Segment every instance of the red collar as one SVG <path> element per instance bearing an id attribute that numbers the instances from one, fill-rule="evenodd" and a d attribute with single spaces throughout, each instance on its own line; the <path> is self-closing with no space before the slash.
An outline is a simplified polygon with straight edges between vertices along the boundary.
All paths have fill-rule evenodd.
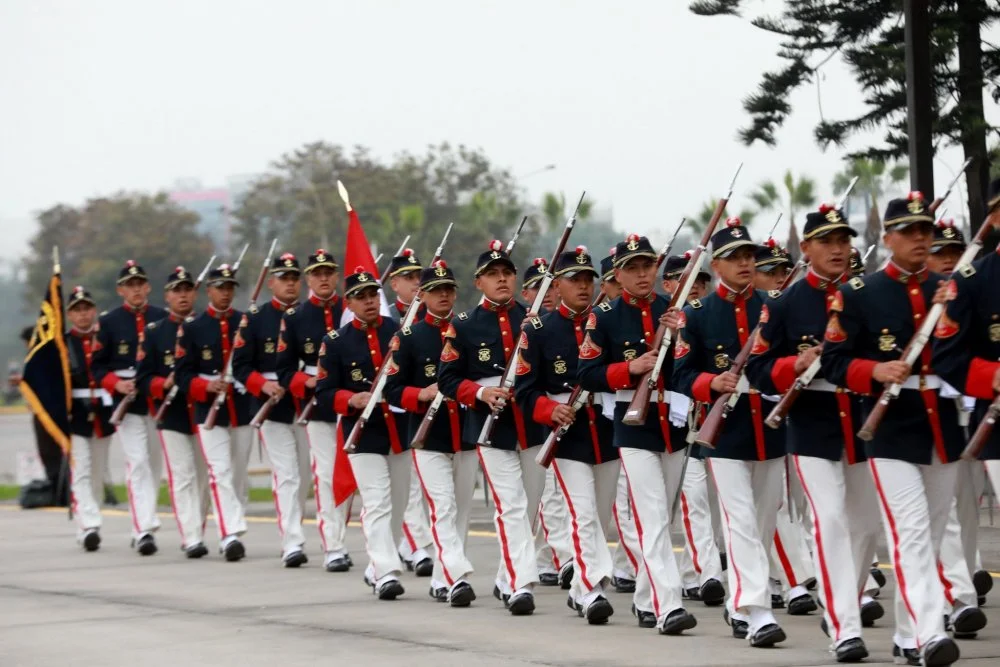
<path id="1" fill-rule="evenodd" d="M 335 293 L 327 300 L 320 299 L 316 294 L 310 292 L 309 302 L 316 306 L 321 307 L 333 306 L 339 301 L 339 295 Z"/>
<path id="2" fill-rule="evenodd" d="M 375 329 L 379 328 L 383 324 L 383 319 L 380 314 L 378 318 L 374 325 L 369 325 L 365 323 L 356 317 L 351 320 L 351 325 L 355 328 L 360 330 Z"/>
<path id="3" fill-rule="evenodd" d="M 410 305 L 403 302 L 397 297 L 395 301 L 395 306 L 397 310 L 398 310 L 400 314 L 405 314 Z"/>
<path id="4" fill-rule="evenodd" d="M 173 312 L 174 311 L 168 311 L 168 320 L 175 323 L 179 323 L 184 321 L 185 317 Z M 191 316 L 194 312 L 192 309 Z"/>
<path id="5" fill-rule="evenodd" d="M 632 294 L 626 290 L 623 290 L 621 297 L 623 302 L 631 306 L 639 308 L 653 302 L 656 297 L 655 291 L 650 291 L 650 293 L 644 296 L 637 296 Z"/>
<path id="6" fill-rule="evenodd" d="M 567 319 L 573 320 L 574 322 L 578 322 L 587 318 L 590 312 L 590 307 L 588 306 L 582 311 L 578 313 L 569 308 L 561 301 L 557 310 L 560 315 Z"/>
<path id="7" fill-rule="evenodd" d="M 743 291 L 735 291 L 720 280 L 720 281 L 716 289 L 716 294 L 728 302 L 735 302 L 738 298 L 745 300 L 753 293 L 753 283 L 749 284 Z"/>
<path id="8" fill-rule="evenodd" d="M 73 326 L 70 330 L 71 335 L 79 339 L 85 339 L 94 337 L 98 333 L 98 328 L 96 324 L 89 330 L 85 332 L 77 329 Z"/>
<path id="9" fill-rule="evenodd" d="M 435 316 L 428 311 L 424 314 L 424 321 L 432 326 L 443 329 L 451 322 L 452 313 L 450 313 L 444 317 L 439 317 Z"/>
<path id="10" fill-rule="evenodd" d="M 512 299 L 503 304 L 496 303 L 484 297 L 481 307 L 491 312 L 506 312 L 514 305 L 515 301 Z"/>
<path id="11" fill-rule="evenodd" d="M 824 277 L 817 273 L 810 267 L 806 274 L 805 278 L 809 285 L 816 289 L 825 290 L 831 286 L 836 287 L 842 284 L 846 278 L 846 273 L 842 274 L 836 278 L 830 279 Z"/>
<path id="12" fill-rule="evenodd" d="M 138 307 L 132 307 L 128 302 L 123 302 L 123 308 L 128 312 L 133 313 L 145 313 L 148 307 L 148 303 L 145 303 Z"/>
<path id="13" fill-rule="evenodd" d="M 221 311 L 217 309 L 212 305 L 208 305 L 205 312 L 211 317 L 215 319 L 223 319 L 228 317 L 233 311 L 231 307 L 225 311 Z"/>
<path id="14" fill-rule="evenodd" d="M 286 304 L 282 302 L 275 297 L 272 297 L 270 304 L 275 309 L 282 313 L 294 307 L 298 302 L 294 302 L 290 304 Z"/>
<path id="15" fill-rule="evenodd" d="M 928 271 L 926 266 L 922 267 L 915 273 L 910 273 L 905 271 L 893 262 L 891 260 L 886 266 L 884 270 L 887 276 L 893 280 L 903 283 L 915 281 L 921 283 L 928 277 Z"/>

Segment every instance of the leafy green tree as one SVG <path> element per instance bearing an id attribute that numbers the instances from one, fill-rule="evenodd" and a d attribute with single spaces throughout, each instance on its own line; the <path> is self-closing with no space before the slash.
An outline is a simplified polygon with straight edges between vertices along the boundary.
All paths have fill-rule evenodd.
<path id="1" fill-rule="evenodd" d="M 865 248 L 878 245 L 882 234 L 881 203 L 891 189 L 900 187 L 906 180 L 909 169 L 905 163 L 888 163 L 882 160 L 862 158 L 854 158 L 844 170 L 835 175 L 832 185 L 834 194 L 839 196 L 845 191 L 852 180 L 857 176 L 858 180 L 852 195 L 864 197 L 867 205 L 867 220 L 863 237 Z M 866 268 L 866 274 L 877 269 L 877 262 L 869 261 Z"/>
<path id="2" fill-rule="evenodd" d="M 687 217 L 686 228 L 694 234 L 700 241 L 700 236 L 704 231 L 710 222 L 716 208 L 717 198 L 711 198 L 703 203 L 697 215 Z M 739 217 L 743 226 L 749 228 L 755 220 L 758 212 L 749 208 L 744 208 L 734 215 L 730 210 L 723 214 L 722 223 L 728 217 Z"/>
<path id="3" fill-rule="evenodd" d="M 761 212 L 767 211 L 784 214 L 789 224 L 789 235 L 786 242 L 786 246 L 792 258 L 797 261 L 799 254 L 799 238 L 796 221 L 799 212 L 803 209 L 811 206 L 816 200 L 815 191 L 815 183 L 810 177 L 800 176 L 797 180 L 789 169 L 785 174 L 779 186 L 771 181 L 762 182 L 755 191 L 749 195 Z"/>

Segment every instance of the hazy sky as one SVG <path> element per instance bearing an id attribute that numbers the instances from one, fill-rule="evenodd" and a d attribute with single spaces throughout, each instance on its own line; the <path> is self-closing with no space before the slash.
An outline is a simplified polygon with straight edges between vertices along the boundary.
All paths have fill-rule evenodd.
<path id="1" fill-rule="evenodd" d="M 738 19 L 696 17 L 687 10 L 687 0 L 632 0 L 617 3 L 577 0 L 364 0 L 160 0 L 5 0 L 0 5 L 0 216 L 5 239 L 0 257 L 18 257 L 33 230 L 32 213 L 58 202 L 80 203 L 87 197 L 119 190 L 168 188 L 179 177 L 199 177 L 206 186 L 223 183 L 226 176 L 262 171 L 281 154 L 313 139 L 369 146 L 383 156 L 445 140 L 482 147 L 495 162 L 525 175 L 553 162 L 558 168 L 523 180 L 535 200 L 546 190 L 565 190 L 568 200 L 585 187 L 602 207 L 612 207 L 617 227 L 663 239 L 682 214 L 696 212 L 704 200 L 722 191 L 739 161 L 746 162 L 731 207 L 744 206 L 747 192 L 765 178 L 779 178 L 786 168 L 815 177 L 825 197 L 833 174 L 841 167 L 839 151 L 819 152 L 811 132 L 819 116 L 814 85 L 796 94 L 793 119 L 779 134 L 779 148 L 741 146 L 734 133 L 747 120 L 740 100 L 757 85 L 761 71 L 776 66 L 777 39 Z M 861 100 L 844 68 L 834 61 L 824 68 L 823 111 L 830 119 L 858 112 Z M 955 170 L 962 160 L 955 150 L 940 155 Z M 952 177 L 939 162 L 938 188 Z"/>

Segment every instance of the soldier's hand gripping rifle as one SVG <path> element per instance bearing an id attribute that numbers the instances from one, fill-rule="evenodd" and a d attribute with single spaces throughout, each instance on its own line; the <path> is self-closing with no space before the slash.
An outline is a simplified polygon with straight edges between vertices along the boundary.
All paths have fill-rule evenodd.
<path id="1" fill-rule="evenodd" d="M 356 451 L 358 441 L 375 408 L 381 403 L 387 378 L 387 373 L 393 362 L 392 358 L 394 351 L 391 347 L 386 353 L 370 390 L 371 396 L 354 425 L 344 444 L 344 450 L 349 453 Z M 401 324 L 400 329 L 410 327 L 420 306 L 419 292 L 412 300 L 408 307 Z M 443 252 L 454 223 L 449 223 L 429 266 L 432 266 L 442 258 Z"/>
<path id="2" fill-rule="evenodd" d="M 622 420 L 625 424 L 635 426 L 645 423 L 648 412 L 651 394 L 656 389 L 673 333 L 666 325 L 659 324 L 651 348 L 657 350 L 657 358 L 653 368 L 641 377 L 634 392 L 633 397 Z M 699 243 L 694 250 L 688 263 L 678 280 L 678 288 L 672 296 L 667 310 L 683 308 L 697 278 L 705 253 L 715 229 L 723 215 L 743 164 L 741 162 L 731 181 L 727 194 L 718 201 L 716 207 Z"/>
<path id="3" fill-rule="evenodd" d="M 156 422 L 162 421 L 167 410 L 174 400 L 179 391 L 179 387 L 175 383 L 168 392 L 155 414 L 154 418 Z M 208 273 L 217 256 L 213 254 L 199 275 L 197 276 L 194 288 L 196 294 Z M 241 254 L 234 267 L 238 267 L 243 255 Z M 249 245 L 244 247 L 243 253 L 245 253 Z M 178 330 L 181 330 L 179 325 Z"/>
<path id="4" fill-rule="evenodd" d="M 961 455 L 963 459 L 976 462 L 986 445 L 994 429 L 997 420 L 1000 415 L 1000 396 L 998 396 L 990 405 Z"/>
<path id="5" fill-rule="evenodd" d="M 222 390 L 216 394 L 202 427 L 207 430 L 214 428 L 218 413 L 227 398 L 233 379 L 232 371 L 236 337 L 240 335 L 238 329 L 233 338 L 233 344 L 230 349 L 222 379 L 224 386 Z M 276 248 L 277 238 L 275 238 L 270 246 L 269 250 L 263 262 L 250 298 L 248 310 L 252 310 L 255 306 L 267 276 L 273 257 Z M 232 274 L 236 275 L 235 269 Z"/>
<path id="6" fill-rule="evenodd" d="M 429 433 L 430 428 L 445 398 L 443 394 L 439 392 L 431 402 L 421 421 L 409 446 L 414 449 L 422 449 L 424 446 Z M 510 256 L 513 251 L 522 230 L 528 218 L 526 214 L 522 219 L 505 248 L 506 255 Z"/>
<path id="7" fill-rule="evenodd" d="M 550 262 L 545 267 L 545 271 L 539 284 L 538 291 L 528 312 L 536 314 L 540 312 L 546 294 L 554 278 L 552 271 L 553 267 L 566 246 L 576 221 L 579 209 L 583 202 L 586 193 L 584 191 L 572 213 L 566 223 Z M 523 331 L 524 323 L 523 321 L 517 342 L 508 360 L 501 376 L 499 387 L 507 392 L 511 392 L 515 382 L 517 365 L 520 354 L 520 337 L 525 335 Z M 501 399 L 492 408 L 485 421 L 482 429 L 476 443 L 483 446 L 491 446 L 492 436 L 496 421 L 506 404 L 505 400 Z"/>

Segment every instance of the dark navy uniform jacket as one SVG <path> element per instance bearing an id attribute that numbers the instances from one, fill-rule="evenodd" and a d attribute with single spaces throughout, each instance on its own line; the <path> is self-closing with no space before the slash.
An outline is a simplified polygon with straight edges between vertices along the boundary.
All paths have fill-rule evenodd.
<path id="1" fill-rule="evenodd" d="M 278 367 L 278 348 L 283 345 L 281 334 L 283 315 L 288 311 L 293 311 L 295 306 L 287 306 L 274 298 L 269 303 L 259 308 L 253 306 L 241 325 L 241 343 L 234 352 L 233 373 L 235 379 L 244 384 L 250 396 L 250 411 L 254 415 L 269 398 L 261 390 L 267 380 L 279 382 Z M 278 403 L 272 407 L 267 416 L 268 420 L 290 425 L 295 417 L 295 406 L 291 395 L 286 393 Z"/>
<path id="2" fill-rule="evenodd" d="M 885 269 L 863 279 L 853 278 L 839 290 L 839 298 L 835 300 L 827 327 L 822 358 L 823 374 L 832 382 L 863 395 L 864 413 L 871 410 L 884 387 L 873 379 L 872 371 L 878 363 L 898 359 L 926 316 L 941 276 L 924 270 L 908 275 L 891 262 Z M 895 459 L 917 464 L 931 464 L 934 451 L 943 462 L 955 461 L 960 455 L 964 445 L 955 400 L 939 398 L 939 388 L 921 389 L 901 389 L 900 396 L 890 404 L 883 420 L 865 449 L 869 457 Z M 922 377 L 935 374 L 931 364 L 931 347 L 928 343 L 914 369 Z"/>
<path id="3" fill-rule="evenodd" d="M 521 326 L 526 314 L 526 307 L 513 300 L 502 306 L 485 299 L 482 304 L 454 319 L 445 334 L 446 341 L 440 357 L 439 390 L 447 397 L 455 400 L 469 409 L 463 427 L 463 441 L 475 445 L 490 410 L 488 405 L 475 398 L 480 387 L 498 386 L 506 363 L 520 341 Z M 522 449 L 543 444 L 544 437 L 541 427 L 525 417 L 516 400 L 508 403 L 496 419 L 491 441 L 494 448 L 506 450 Z"/>
<path id="4" fill-rule="evenodd" d="M 583 388 L 592 392 L 616 392 L 634 389 L 642 377 L 629 374 L 627 363 L 649 351 L 659 325 L 659 318 L 668 308 L 669 300 L 655 293 L 640 298 L 623 291 L 622 296 L 610 302 L 601 303 L 588 317 L 584 340 L 579 350 L 579 365 L 576 377 Z M 673 426 L 669 420 L 669 395 L 673 362 L 668 350 L 658 382 L 659 389 L 650 395 L 662 397 L 662 401 L 650 404 L 645 425 L 629 426 L 622 422 L 630 400 L 616 400 L 614 415 L 614 445 L 657 452 L 674 452 L 686 447 L 686 430 Z M 619 394 L 624 399 L 628 394 Z"/>
<path id="5" fill-rule="evenodd" d="M 73 396 L 70 415 L 70 428 L 72 434 L 88 438 L 100 438 L 109 436 L 114 433 L 115 427 L 109 422 L 112 412 L 112 407 L 101 400 L 105 392 L 97 381 L 93 369 L 93 357 L 100 345 L 97 331 L 82 333 L 73 328 L 65 336 L 70 364 L 71 386 L 74 394 L 86 393 L 90 396 Z"/>
<path id="6" fill-rule="evenodd" d="M 765 395 L 783 394 L 793 385 L 797 377 L 794 368 L 798 353 L 822 342 L 828 319 L 828 311 L 846 275 L 829 281 L 809 269 L 804 278 L 782 291 L 770 293 L 761 318 L 762 324 L 746 369 L 748 381 Z M 860 397 L 824 381 L 821 370 L 813 380 L 811 387 L 823 386 L 834 391 L 828 391 L 806 388 L 799 395 L 787 414 L 787 445 L 788 453 L 839 461 L 844 458 L 849 464 L 865 460 L 863 442 L 855 435 L 862 422 Z M 772 407 L 764 403 L 766 413 Z"/>
<path id="7" fill-rule="evenodd" d="M 312 294 L 307 300 L 283 316 L 276 365 L 280 383 L 289 391 L 296 406 L 296 412 L 300 412 L 315 393 L 305 383 L 318 372 L 317 362 L 319 350 L 327 333 L 337 330 L 343 313 L 343 303 L 337 294 L 325 302 Z M 330 405 L 317 403 L 310 413 L 309 420 L 324 422 L 336 422 L 337 416 Z"/>
<path id="8" fill-rule="evenodd" d="M 393 365 L 390 369 L 386 387 L 386 395 L 390 403 L 402 407 L 407 413 L 407 442 L 411 442 L 423 419 L 429 403 L 418 400 L 419 390 L 438 382 L 438 365 L 444 344 L 444 335 L 450 324 L 450 318 L 440 318 L 428 314 L 412 326 L 403 328 L 397 333 L 398 348 L 393 355 Z M 444 400 L 429 430 L 424 446 L 425 450 L 449 453 L 474 449 L 474 444 L 462 441 L 462 424 L 466 412 L 454 400 Z"/>
<path id="9" fill-rule="evenodd" d="M 159 321 L 168 314 L 165 309 L 150 305 L 134 309 L 126 303 L 114 309 L 103 313 L 99 319 L 98 341 L 100 345 L 93 358 L 93 370 L 98 383 L 113 396 L 115 407 L 124 396 L 114 392 L 114 385 L 120 380 L 134 378 L 137 365 L 137 354 L 145 334 L 146 323 Z M 130 414 L 149 415 L 151 401 L 149 397 L 139 394 L 126 411 Z"/>
<path id="10" fill-rule="evenodd" d="M 218 376 L 223 379 L 227 359 L 233 348 L 242 344 L 237 332 L 243 315 L 234 308 L 222 313 L 209 305 L 206 311 L 194 318 L 189 318 L 182 324 L 177 336 L 175 356 L 175 379 L 195 402 L 195 420 L 197 424 L 203 424 L 216 395 L 207 392 L 208 378 L 201 376 Z M 216 416 L 216 426 L 223 427 L 248 425 L 253 415 L 250 413 L 249 396 L 241 392 L 234 384 L 227 387 L 227 400 Z"/>
<path id="11" fill-rule="evenodd" d="M 343 437 L 348 438 L 361 412 L 350 407 L 348 402 L 355 393 L 370 391 L 378 370 L 389 351 L 394 334 L 394 328 L 391 319 L 380 317 L 376 325 L 370 327 L 356 319 L 325 337 L 319 353 L 316 397 L 319 404 L 329 406 L 342 417 Z M 409 446 L 404 437 L 402 415 L 393 414 L 384 400 L 372 412 L 357 444 L 356 453 L 381 454 L 400 453 Z"/>
<path id="12" fill-rule="evenodd" d="M 742 292 L 735 292 L 720 282 L 715 291 L 700 301 L 694 301 L 685 307 L 683 326 L 679 328 L 675 350 L 674 381 L 676 391 L 711 406 L 720 395 L 709 387 L 713 378 L 729 369 L 756 326 L 763 308 L 765 293 L 749 287 Z M 769 460 L 785 455 L 785 428 L 771 429 L 762 422 L 774 404 L 765 400 L 756 389 L 741 394 L 735 406 L 725 420 L 714 449 L 702 448 L 703 456 L 753 461 Z"/>
<path id="13" fill-rule="evenodd" d="M 551 417 L 557 405 L 566 403 L 576 381 L 580 347 L 584 340 L 584 328 L 590 315 L 590 308 L 576 315 L 562 304 L 557 310 L 531 320 L 526 328 L 527 344 L 521 351 L 520 363 L 517 368 L 516 397 L 526 415 L 545 427 L 546 437 L 554 426 Z M 591 464 L 598 464 L 618 459 L 618 453 L 613 441 L 613 424 L 603 414 L 599 395 L 596 404 L 592 393 L 586 405 L 577 412 L 575 421 L 557 445 L 556 457 Z"/>
<path id="14" fill-rule="evenodd" d="M 396 322 L 397 326 L 401 324 L 410 305 L 404 303 L 399 299 L 397 297 L 391 309 L 393 318 Z M 417 311 L 415 315 L 414 322 L 419 322 L 426 316 L 427 312 L 426 306 L 422 303 L 417 306 Z"/>
<path id="15" fill-rule="evenodd" d="M 994 376 L 1000 365 L 1000 258 L 995 251 L 973 263 L 973 271 L 958 272 L 950 289 L 953 296 L 935 330 L 932 365 L 941 377 L 959 391 L 976 399 L 976 421 L 980 420 L 995 396 L 992 386 Z M 980 458 L 996 460 L 1000 458 L 1000 430 L 995 427 Z"/>
<path id="16" fill-rule="evenodd" d="M 136 382 L 141 391 L 153 400 L 153 415 L 169 391 L 164 389 L 164 384 L 169 374 L 175 370 L 175 357 L 178 329 L 181 324 L 181 319 L 172 313 L 158 322 L 147 325 L 137 372 Z M 193 434 L 193 406 L 187 394 L 178 386 L 178 392 L 156 427 L 185 434 Z M 176 374 L 173 381 L 177 382 Z"/>

